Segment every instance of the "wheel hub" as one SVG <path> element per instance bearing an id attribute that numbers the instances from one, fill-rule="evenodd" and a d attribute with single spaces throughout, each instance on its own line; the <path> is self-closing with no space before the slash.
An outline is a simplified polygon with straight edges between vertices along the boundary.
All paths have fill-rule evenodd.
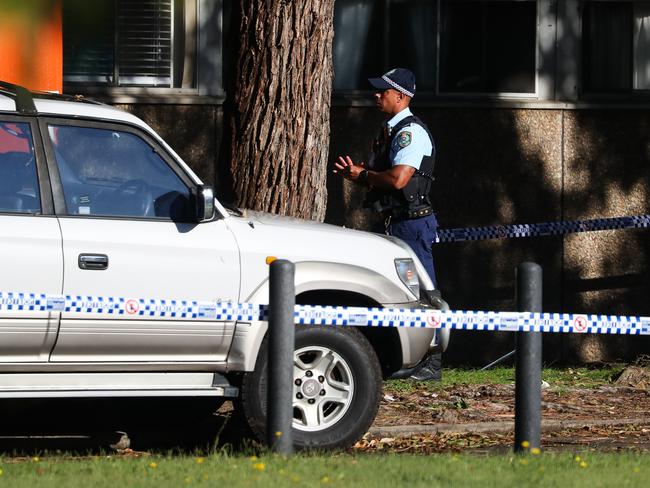
<path id="1" fill-rule="evenodd" d="M 301 348 L 295 352 L 294 361 L 294 420 L 293 424 L 296 429 L 307 431 L 317 431 L 325 429 L 334 424 L 343 417 L 350 406 L 355 388 L 352 372 L 348 363 L 337 352 L 322 346 L 309 346 Z"/>
<path id="2" fill-rule="evenodd" d="M 302 383 L 301 389 L 304 396 L 308 398 L 312 398 L 317 396 L 320 392 L 321 386 L 316 379 L 308 379 Z"/>

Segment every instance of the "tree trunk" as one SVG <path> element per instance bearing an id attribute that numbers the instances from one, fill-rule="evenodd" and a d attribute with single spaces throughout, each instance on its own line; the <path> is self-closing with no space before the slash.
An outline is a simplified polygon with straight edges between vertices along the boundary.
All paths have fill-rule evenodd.
<path id="1" fill-rule="evenodd" d="M 236 202 L 241 207 L 306 218 L 323 220 L 326 208 L 326 186 L 332 70 L 333 0 L 240 0 L 239 51 L 235 76 L 234 110 L 231 119 L 231 173 Z"/>

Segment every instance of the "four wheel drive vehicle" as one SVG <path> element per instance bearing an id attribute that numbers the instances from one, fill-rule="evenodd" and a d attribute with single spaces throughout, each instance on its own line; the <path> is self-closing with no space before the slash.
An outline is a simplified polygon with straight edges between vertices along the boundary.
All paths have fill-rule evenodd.
<path id="1" fill-rule="evenodd" d="M 133 115 L 102 104 L 60 96 L 32 93 L 14 85 L 0 82 L 0 298 L 14 292 L 78 296 L 269 303 L 267 256 L 276 256 L 294 261 L 297 304 L 445 308 L 423 267 L 408 246 L 394 238 L 317 223 L 225 208 L 181 159 L 150 127 Z M 234 396 L 255 434 L 264 437 L 266 385 L 266 323 L 216 317 L 190 319 L 123 313 L 87 313 L 83 310 L 16 310 L 0 303 L 0 398 L 51 397 Z M 332 448 L 349 446 L 367 430 L 377 413 L 383 377 L 417 364 L 432 348 L 444 349 L 449 335 L 429 329 L 314 326 L 298 326 L 295 335 L 294 438 L 298 447 Z"/>

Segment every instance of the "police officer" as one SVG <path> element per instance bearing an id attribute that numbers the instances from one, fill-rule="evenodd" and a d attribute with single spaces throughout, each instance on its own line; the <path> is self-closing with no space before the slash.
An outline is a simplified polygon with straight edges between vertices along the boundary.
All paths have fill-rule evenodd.
<path id="1" fill-rule="evenodd" d="M 373 144 L 373 150 L 369 163 L 355 163 L 349 155 L 339 157 L 334 171 L 349 180 L 355 181 L 370 187 L 366 203 L 380 213 L 385 220 L 387 234 L 400 238 L 411 247 L 426 269 L 435 286 L 436 280 L 432 255 L 432 244 L 436 237 L 437 223 L 429 196 L 431 186 L 435 152 L 433 139 L 426 125 L 410 112 L 409 105 L 415 93 L 415 76 L 409 69 L 396 68 L 377 78 L 370 78 L 369 82 L 376 90 L 374 95 L 377 107 L 388 116 Z M 439 373 L 439 365 L 433 364 L 440 359 L 432 355 L 413 372 L 411 378 L 422 380 L 434 379 Z"/>
<path id="2" fill-rule="evenodd" d="M 410 112 L 409 103 L 415 92 L 415 77 L 411 71 L 403 68 L 396 68 L 377 78 L 369 78 L 371 85 L 376 89 L 375 98 L 378 108 L 387 115 L 388 119 L 383 125 L 380 135 L 373 144 L 373 153 L 368 164 L 353 162 L 350 156 L 340 156 L 335 164 L 335 172 L 350 180 L 359 182 L 371 188 L 366 202 L 385 217 L 387 233 L 403 240 L 408 243 L 425 267 L 435 286 L 436 280 L 431 250 L 433 241 L 436 237 L 437 223 L 432 207 L 429 195 L 431 187 L 435 150 L 432 138 L 425 124 Z"/>

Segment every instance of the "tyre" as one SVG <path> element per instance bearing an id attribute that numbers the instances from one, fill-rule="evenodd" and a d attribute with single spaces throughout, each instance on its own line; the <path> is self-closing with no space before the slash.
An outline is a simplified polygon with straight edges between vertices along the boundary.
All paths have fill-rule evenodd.
<path id="1" fill-rule="evenodd" d="M 343 449 L 351 446 L 367 431 L 375 418 L 381 397 L 382 379 L 380 366 L 376 354 L 364 336 L 357 329 L 332 326 L 301 326 L 296 328 L 295 337 L 293 401 L 293 425 L 292 434 L 295 447 L 299 449 Z M 254 371 L 243 376 L 241 388 L 241 406 L 246 420 L 254 434 L 261 441 L 265 440 L 266 422 L 267 368 L 268 348 L 266 338 L 260 350 Z"/>

